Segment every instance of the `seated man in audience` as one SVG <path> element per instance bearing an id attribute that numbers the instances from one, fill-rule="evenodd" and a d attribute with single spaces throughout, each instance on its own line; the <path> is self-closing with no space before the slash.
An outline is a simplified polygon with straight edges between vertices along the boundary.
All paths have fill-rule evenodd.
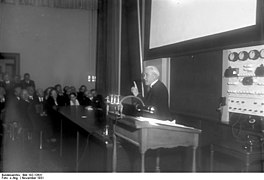
<path id="1" fill-rule="evenodd" d="M 53 132 L 51 118 L 47 116 L 46 108 L 45 103 L 46 105 L 46 101 L 44 97 L 44 92 L 42 88 L 38 88 L 36 91 L 35 110 L 36 108 L 36 120 L 38 120 L 38 130 L 42 132 L 42 138 L 45 140 L 43 146 L 46 146 L 45 142 L 47 143 L 51 141 L 52 139 L 52 141 L 56 140 L 53 138 Z"/>
<path id="2" fill-rule="evenodd" d="M 62 86 L 59 84 L 58 84 L 53 87 L 56 89 L 57 93 L 57 99 L 58 103 L 64 106 L 64 104 L 65 106 L 67 101 L 65 101 L 64 95 L 62 90 Z"/>
<path id="3" fill-rule="evenodd" d="M 57 92 L 54 88 L 50 90 L 49 96 L 47 100 L 47 106 L 48 110 L 52 110 L 50 109 L 57 110 L 59 105 L 59 104 L 57 100 L 58 94 L 57 96 Z"/>
<path id="4" fill-rule="evenodd" d="M 64 93 L 63 91 L 64 101 L 66 105 L 68 105 L 70 100 L 70 97 L 69 96 L 71 92 L 71 90 L 69 86 L 65 86 L 63 89 Z"/>
<path id="5" fill-rule="evenodd" d="M 21 76 L 19 75 L 15 75 L 13 79 L 14 87 L 21 86 L 19 87 L 23 86 L 21 84 Z"/>
<path id="6" fill-rule="evenodd" d="M 47 101 L 50 95 L 50 91 L 54 88 L 53 87 L 49 87 L 45 89 L 44 92 L 44 97 L 45 101 Z"/>
<path id="7" fill-rule="evenodd" d="M 58 101 L 58 95 L 56 89 L 52 88 L 50 91 L 49 96 L 45 104 L 46 112 L 47 110 L 48 115 L 51 115 L 52 119 L 55 115 L 56 117 L 58 113 L 56 111 L 58 110 L 59 106 L 64 106 L 64 104 L 62 104 L 62 103 Z"/>
<path id="8" fill-rule="evenodd" d="M 18 112 L 18 105 L 21 98 L 20 97 L 20 96 L 22 89 L 20 86 L 16 86 L 18 87 L 15 87 L 13 91 L 13 95 L 7 100 L 6 105 L 6 119 L 10 121 L 11 123 L 11 121 L 15 121 L 16 118 L 13 118 L 14 114 L 15 115 L 17 114 L 14 112 Z"/>
<path id="9" fill-rule="evenodd" d="M 77 94 L 77 99 L 80 101 L 78 102 L 82 101 L 83 97 L 84 99 L 84 93 L 87 89 L 88 88 L 84 85 L 82 85 L 82 87 L 81 85 Z"/>
<path id="10" fill-rule="evenodd" d="M 13 91 L 13 95 L 6 101 L 5 110 L 5 124 L 7 128 L 10 124 L 10 126 L 18 128 L 16 130 L 16 134 L 18 133 L 17 131 L 20 131 L 21 133 L 21 127 L 20 129 L 21 124 L 20 113 L 19 115 L 20 110 L 19 103 L 20 105 L 20 100 L 21 100 L 20 96 L 22 89 L 22 88 L 18 86 L 16 87 L 15 87 Z"/>
<path id="11" fill-rule="evenodd" d="M 44 97 L 44 92 L 42 88 L 38 88 L 36 91 L 36 96 L 35 100 L 36 112 L 41 116 L 45 116 L 46 113 L 44 107 L 46 106 L 44 105 L 46 101 Z"/>
<path id="12" fill-rule="evenodd" d="M 97 91 L 95 89 L 91 89 L 91 93 L 93 97 L 92 101 L 93 103 L 93 105 L 95 108 L 104 109 L 105 105 L 104 100 L 102 96 L 102 95 L 97 94 Z"/>
<path id="13" fill-rule="evenodd" d="M 58 102 L 57 97 L 58 97 L 56 89 L 52 88 L 50 91 L 49 96 L 45 104 L 45 109 L 46 109 L 50 124 L 50 125 L 52 128 L 53 139 L 52 137 L 51 140 L 52 141 L 56 141 L 54 137 L 55 137 L 59 134 L 60 130 L 60 116 L 58 112 L 58 110 L 59 106 L 63 106 Z"/>
<path id="14" fill-rule="evenodd" d="M 57 91 L 58 96 L 59 95 L 63 95 L 63 93 L 62 86 L 60 84 L 56 84 L 54 87 Z"/>
<path id="15" fill-rule="evenodd" d="M 93 104 L 92 100 L 93 98 L 92 93 L 88 90 L 87 89 L 84 93 L 83 98 L 79 100 L 79 101 L 81 105 L 86 107 L 87 106 L 91 106 L 92 108 Z"/>
<path id="16" fill-rule="evenodd" d="M 79 106 L 80 104 L 77 98 L 75 93 L 71 93 L 70 96 L 70 106 Z"/>
<path id="17" fill-rule="evenodd" d="M 29 86 L 25 89 L 27 89 L 29 95 L 29 99 L 32 103 L 36 103 L 35 102 L 37 99 L 34 87 L 33 86 Z"/>
<path id="18" fill-rule="evenodd" d="M 69 89 L 69 86 L 64 86 L 63 90 L 63 94 L 66 94 Z"/>
<path id="19" fill-rule="evenodd" d="M 77 91 L 75 87 L 74 86 L 70 86 L 70 92 L 76 93 L 77 95 Z"/>
<path id="20" fill-rule="evenodd" d="M 29 73 L 25 73 L 24 75 L 24 79 L 21 81 L 21 85 L 23 89 L 25 89 L 29 86 L 32 86 L 35 90 L 36 86 L 35 88 L 35 82 L 34 81 L 30 79 L 30 74 Z"/>
<path id="21" fill-rule="evenodd" d="M 32 105 L 29 99 L 29 94 L 27 90 L 26 89 L 22 89 L 21 94 L 21 100 L 19 102 L 19 115 L 22 128 L 27 132 L 28 138 L 30 141 L 32 138 L 32 134 L 34 131 L 34 123 L 32 118 L 31 117 L 32 113 L 34 113 L 33 108 L 32 110 Z"/>
<path id="22" fill-rule="evenodd" d="M 6 94 L 6 96 L 8 99 L 11 94 L 12 96 L 12 91 L 14 86 L 13 82 L 12 82 L 8 73 L 5 73 L 4 75 L 3 86 L 5 88 Z"/>

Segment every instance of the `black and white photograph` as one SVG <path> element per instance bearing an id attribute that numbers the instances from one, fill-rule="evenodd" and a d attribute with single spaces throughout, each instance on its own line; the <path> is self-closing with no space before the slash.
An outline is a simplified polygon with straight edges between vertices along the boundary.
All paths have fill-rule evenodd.
<path id="1" fill-rule="evenodd" d="M 115 178 L 119 179 L 156 178 L 214 178 L 257 178 L 264 170 L 264 0 L 0 0 L 0 167 L 1 179 L 60 179 Z"/>

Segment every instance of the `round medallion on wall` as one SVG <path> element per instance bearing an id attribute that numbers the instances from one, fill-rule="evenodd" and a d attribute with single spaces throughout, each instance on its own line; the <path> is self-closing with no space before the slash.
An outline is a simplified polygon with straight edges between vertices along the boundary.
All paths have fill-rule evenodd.
<path id="1" fill-rule="evenodd" d="M 264 58 L 264 49 L 260 50 L 260 57 L 263 58 Z"/>
<path id="2" fill-rule="evenodd" d="M 234 52 L 233 52 L 231 53 L 230 53 L 228 57 L 229 61 L 230 61 L 234 62 L 238 60 L 238 53 Z"/>
<path id="3" fill-rule="evenodd" d="M 259 51 L 255 50 L 251 50 L 249 53 L 249 59 L 254 60 L 258 59 L 260 56 L 260 55 Z"/>
<path id="4" fill-rule="evenodd" d="M 245 51 L 241 51 L 239 54 L 238 58 L 240 59 L 238 60 L 244 61 L 248 59 L 248 53 Z"/>

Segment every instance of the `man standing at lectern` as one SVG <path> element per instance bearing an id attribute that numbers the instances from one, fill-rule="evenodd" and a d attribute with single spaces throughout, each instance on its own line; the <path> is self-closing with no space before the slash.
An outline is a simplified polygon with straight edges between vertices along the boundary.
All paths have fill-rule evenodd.
<path id="1" fill-rule="evenodd" d="M 135 82 L 134 85 L 131 89 L 131 91 L 133 95 L 139 97 L 144 101 L 145 105 L 146 106 L 150 106 L 154 107 L 156 112 L 157 118 L 165 120 L 171 120 L 170 113 L 168 105 L 168 91 L 166 87 L 159 79 L 160 74 L 158 69 L 154 66 L 147 66 L 144 71 L 144 75 L 145 85 L 149 86 L 149 90 L 145 96 L 144 98 L 140 95 L 137 86 Z"/>

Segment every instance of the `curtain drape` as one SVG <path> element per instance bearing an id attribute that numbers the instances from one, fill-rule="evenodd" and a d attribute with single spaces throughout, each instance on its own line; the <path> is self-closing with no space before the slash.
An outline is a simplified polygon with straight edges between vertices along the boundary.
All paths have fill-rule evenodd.
<path id="1" fill-rule="evenodd" d="M 97 78 L 96 87 L 99 93 L 104 95 L 113 94 L 118 94 L 119 89 L 120 63 L 120 32 L 120 12 L 121 0 L 99 0 L 98 19 L 97 53 L 97 70 L 96 74 Z"/>
<path id="2" fill-rule="evenodd" d="M 99 0 L 98 11 L 98 22 L 97 55 L 97 82 L 96 86 L 98 91 L 105 95 L 113 94 L 117 94 L 119 90 L 118 88 L 120 85 L 120 95 L 127 95 L 131 94 L 130 89 L 133 84 L 134 80 L 140 83 L 141 78 L 140 69 L 139 45 L 138 30 L 137 5 L 137 1 L 133 0 L 123 0 L 121 5 L 119 0 Z M 120 10 L 120 6 L 122 6 L 122 18 L 120 19 Z M 120 20 L 122 20 L 121 27 L 121 41 L 120 38 Z M 121 53 L 120 51 L 120 40 L 121 42 Z M 121 55 L 121 63 L 119 59 Z"/>

